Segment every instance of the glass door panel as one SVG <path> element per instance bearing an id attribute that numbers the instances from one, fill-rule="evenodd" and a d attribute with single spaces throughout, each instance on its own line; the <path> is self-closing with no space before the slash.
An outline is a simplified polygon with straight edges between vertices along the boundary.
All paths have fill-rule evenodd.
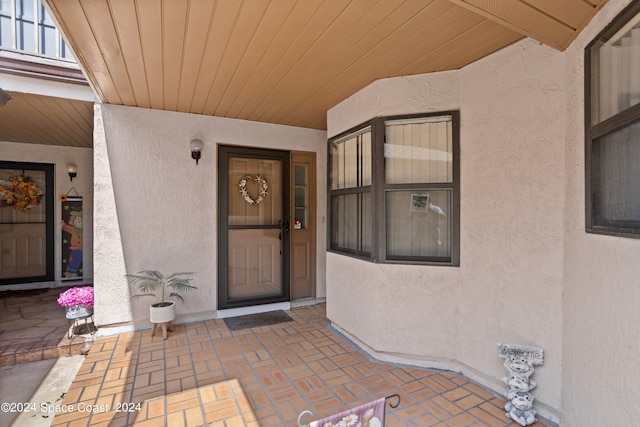
<path id="1" fill-rule="evenodd" d="M 229 230 L 228 298 L 232 299 L 236 298 L 255 297 L 278 295 L 282 294 L 282 261 L 281 263 L 282 242 L 279 229 L 268 229 L 244 230 Z"/>
<path id="2" fill-rule="evenodd" d="M 53 165 L 7 162 L 0 162 L 0 285 L 53 280 L 53 215 L 52 186 Z M 42 195 L 37 197 L 31 195 L 39 189 Z"/>
<path id="3" fill-rule="evenodd" d="M 288 165 L 288 153 L 264 150 L 228 147 L 220 147 L 220 180 L 221 198 L 220 247 L 219 308 L 241 307 L 270 302 L 284 301 L 288 299 L 288 275 L 285 268 L 288 264 L 288 220 L 287 216 L 288 196 L 282 189 L 288 188 L 288 174 L 285 169 Z"/>
<path id="4" fill-rule="evenodd" d="M 294 165 L 294 229 L 307 229 L 307 205 L 308 207 L 307 196 L 308 191 L 307 184 L 307 173 L 308 165 Z"/>
<path id="5" fill-rule="evenodd" d="M 282 220 L 282 161 L 278 160 L 230 157 L 229 161 L 228 198 L 228 225 L 279 225 L 278 221 Z M 242 190 L 247 192 L 243 197 Z"/>

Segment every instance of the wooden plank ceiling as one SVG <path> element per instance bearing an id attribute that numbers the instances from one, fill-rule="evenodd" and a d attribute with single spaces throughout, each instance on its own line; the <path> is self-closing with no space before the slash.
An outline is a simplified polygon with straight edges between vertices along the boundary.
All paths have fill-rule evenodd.
<path id="1" fill-rule="evenodd" d="M 0 140 L 5 141 L 50 145 L 80 147 L 93 147 L 93 102 L 16 92 L 11 92 L 12 99 L 5 106 L 0 108 Z"/>
<path id="2" fill-rule="evenodd" d="M 25 60 L 23 55 L 14 52 L 8 53 L 4 50 L 0 56 L 0 84 L 12 97 L 5 106 L 0 107 L 0 141 L 6 141 L 49 145 L 83 147 L 92 147 L 93 129 L 93 104 L 90 100 L 95 99 L 82 72 L 76 63 L 62 65 L 54 60 L 44 59 L 33 61 L 33 57 L 26 55 L 32 60 Z M 7 80 L 3 79 L 4 74 L 50 81 L 53 85 L 25 83 L 25 91 L 37 89 L 32 93 L 25 93 L 12 90 L 21 85 L 6 87 Z M 65 98 L 52 96 L 55 94 L 68 94 Z M 57 90 L 52 90 L 58 83 Z M 74 85 L 78 89 L 71 89 Z"/>
<path id="3" fill-rule="evenodd" d="M 381 78 L 459 69 L 524 37 L 530 37 L 560 50 L 565 49 L 607 0 L 116 0 L 45 0 L 102 102 L 107 103 L 242 119 L 320 129 L 326 129 L 326 110 L 374 81 Z"/>

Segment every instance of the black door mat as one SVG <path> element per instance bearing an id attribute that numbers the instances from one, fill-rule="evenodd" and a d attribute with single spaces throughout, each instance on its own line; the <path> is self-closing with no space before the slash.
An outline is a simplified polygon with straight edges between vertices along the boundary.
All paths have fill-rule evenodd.
<path id="1" fill-rule="evenodd" d="M 293 319 L 282 310 L 277 310 L 279 311 L 268 312 L 229 318 L 224 318 L 224 321 L 229 330 L 235 331 L 257 327 L 269 326 L 281 323 L 294 321 Z"/>

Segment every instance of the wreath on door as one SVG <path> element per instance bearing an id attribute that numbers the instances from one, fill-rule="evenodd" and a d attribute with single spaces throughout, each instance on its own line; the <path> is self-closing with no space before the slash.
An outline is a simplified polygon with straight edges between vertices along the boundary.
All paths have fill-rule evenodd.
<path id="1" fill-rule="evenodd" d="M 37 183 L 27 176 L 20 175 L 16 175 L 7 180 L 0 180 L 0 206 L 5 207 L 12 207 L 17 210 L 27 211 L 40 203 L 44 192 L 38 187 Z"/>
<path id="2" fill-rule="evenodd" d="M 268 194 L 268 189 L 269 189 L 267 181 L 260 175 L 247 175 L 239 181 L 239 190 L 241 194 L 245 201 L 251 205 L 256 204 L 260 204 Z M 257 182 L 259 189 L 258 197 L 256 198 L 250 195 L 247 189 L 247 184 L 249 181 L 253 181 Z"/>

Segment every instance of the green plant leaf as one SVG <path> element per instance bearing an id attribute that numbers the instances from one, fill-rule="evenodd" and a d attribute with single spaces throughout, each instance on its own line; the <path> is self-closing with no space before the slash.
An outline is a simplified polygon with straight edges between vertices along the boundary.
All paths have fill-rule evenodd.
<path id="1" fill-rule="evenodd" d="M 184 301 L 183 297 L 179 294 L 181 294 L 198 288 L 189 283 L 192 279 L 191 275 L 196 274 L 189 272 L 182 272 L 176 273 L 166 276 L 160 272 L 155 270 L 145 270 L 134 274 L 129 274 L 125 275 L 129 283 L 136 286 L 141 294 L 135 295 L 132 298 L 140 296 L 155 296 L 161 302 L 166 302 L 167 299 L 172 297 Z M 172 291 L 167 297 L 166 295 L 169 287 Z"/>

